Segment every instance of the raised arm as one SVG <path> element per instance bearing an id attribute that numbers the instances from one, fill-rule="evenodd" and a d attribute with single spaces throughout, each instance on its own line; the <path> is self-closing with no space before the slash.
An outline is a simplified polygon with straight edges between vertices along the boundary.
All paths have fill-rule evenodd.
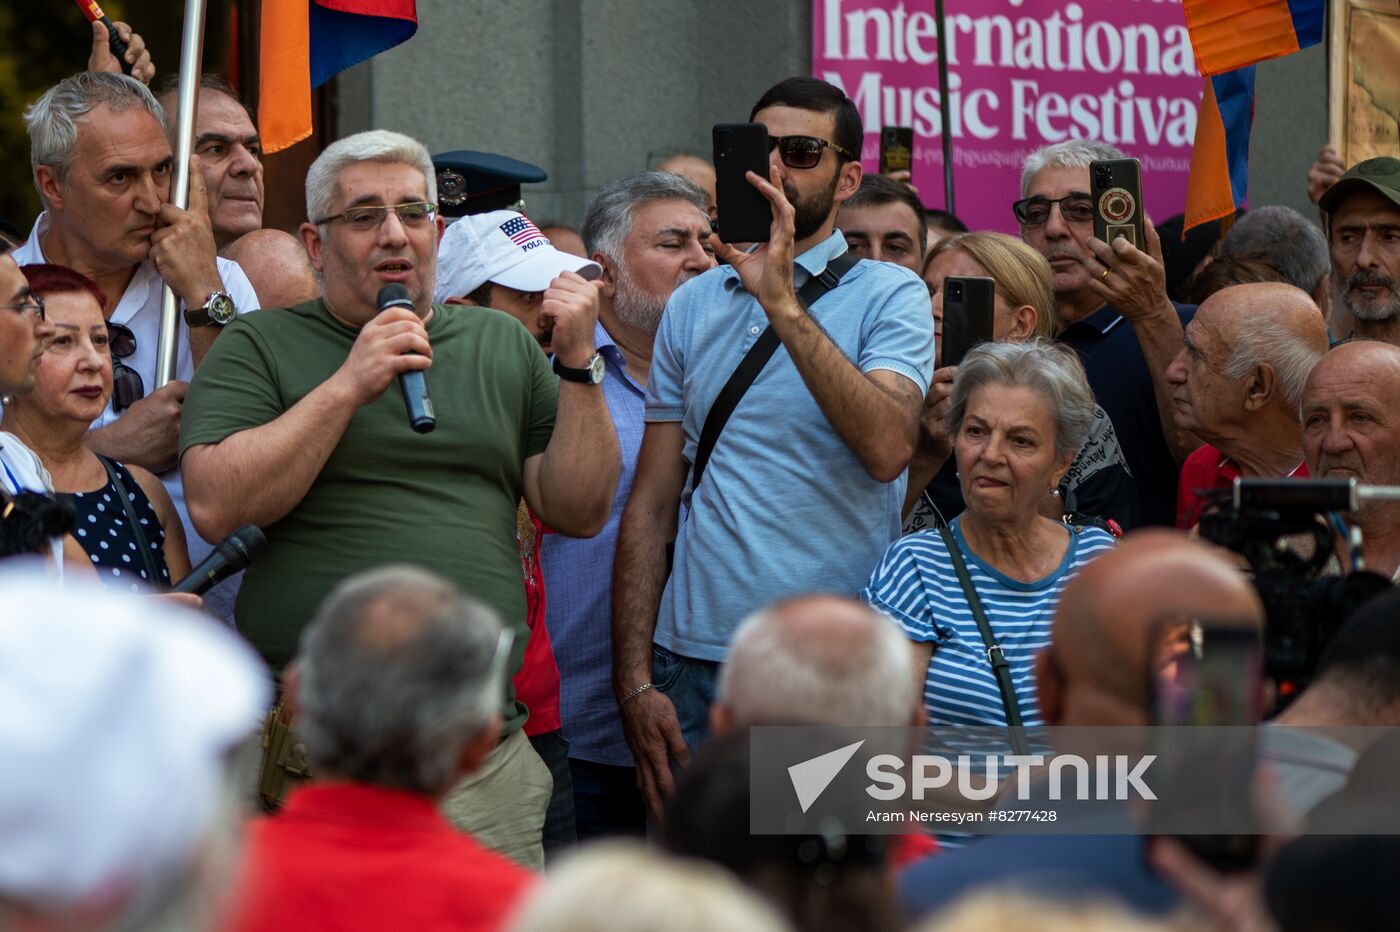
<path id="1" fill-rule="evenodd" d="M 219 540 L 246 523 L 269 526 L 288 514 L 306 495 L 358 408 L 379 398 L 401 372 L 429 368 L 432 351 L 422 322 L 409 310 L 389 310 L 378 315 L 363 327 L 344 364 L 328 379 L 271 422 L 236 432 L 217 443 L 196 445 L 184 451 L 182 465 L 187 504 L 192 521 L 206 539 Z"/>
<path id="2" fill-rule="evenodd" d="M 601 384 L 586 384 L 560 379 L 555 427 L 545 452 L 524 462 L 524 497 L 539 517 L 556 532 L 575 537 L 593 537 L 607 524 L 620 472 L 620 448 Z M 545 293 L 540 314 L 547 324 L 552 323 L 554 348 L 561 365 L 583 370 L 594 353 L 594 328 L 598 312 L 600 283 L 587 281 L 575 273 L 566 272 L 557 277 Z"/>
<path id="3" fill-rule="evenodd" d="M 1091 237 L 1088 243 L 1097 261 L 1088 262 L 1091 279 L 1090 286 L 1100 298 L 1114 306 L 1133 327 L 1151 377 L 1159 419 L 1167 444 L 1178 464 L 1201 444 L 1197 437 L 1176 427 L 1172 395 L 1173 387 L 1166 378 L 1167 370 L 1183 345 L 1183 325 L 1167 294 L 1160 240 L 1149 219 L 1145 223 L 1146 251 L 1139 250 L 1120 237 L 1110 245 Z"/>
<path id="4" fill-rule="evenodd" d="M 842 441 L 857 456 L 868 474 L 879 482 L 892 482 L 905 471 L 914 453 L 918 421 L 925 396 L 919 386 L 904 376 L 884 369 L 862 374 L 799 303 L 793 286 L 794 208 L 782 191 L 783 170 L 774 165 L 768 181 L 751 172 L 746 176 L 771 202 L 774 216 L 769 242 L 745 253 L 712 237 L 718 255 L 736 269 L 745 287 L 759 302 L 815 400 Z"/>

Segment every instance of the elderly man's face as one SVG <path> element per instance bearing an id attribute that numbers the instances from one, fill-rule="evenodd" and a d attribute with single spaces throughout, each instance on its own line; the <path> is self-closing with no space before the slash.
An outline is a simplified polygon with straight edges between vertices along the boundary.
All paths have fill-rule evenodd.
<path id="1" fill-rule="evenodd" d="M 1400 396 L 1400 362 L 1390 358 L 1389 364 L 1371 364 L 1372 355 L 1332 352 L 1323 358 L 1308 380 L 1302 409 L 1304 451 L 1311 475 L 1322 478 L 1356 478 L 1365 484 L 1400 484 L 1400 411 L 1395 402 Z"/>
<path id="2" fill-rule="evenodd" d="M 1045 256 L 1051 265 L 1053 290 L 1057 298 L 1078 294 L 1088 290 L 1089 274 L 1084 263 L 1092 254 L 1085 243 L 1093 234 L 1093 221 L 1075 222 L 1067 221 L 1062 212 L 1063 203 L 1051 206 L 1048 218 L 1044 224 L 1023 226 L 1021 232 L 1023 240 Z M 1026 197 L 1042 197 L 1053 201 L 1076 193 L 1088 201 L 1090 184 L 1088 168 L 1047 167 L 1036 174 L 1028 188 Z"/>
<path id="3" fill-rule="evenodd" d="M 21 394 L 29 391 L 35 386 L 35 367 L 46 340 L 54 334 L 54 327 L 47 322 L 39 320 L 28 283 L 13 259 L 8 255 L 0 255 L 0 305 L 6 305 L 0 308 L 0 394 Z"/>
<path id="4" fill-rule="evenodd" d="M 387 210 L 378 224 L 362 230 L 339 218 L 324 225 L 324 237 L 310 224 L 302 226 L 303 240 L 313 265 L 322 274 L 326 306 L 336 317 L 353 325 L 361 325 L 378 313 L 377 294 L 385 285 L 396 282 L 405 286 L 421 316 L 427 313 L 435 283 L 436 245 L 442 222 L 438 217 L 413 225 L 405 224 L 393 210 Z M 427 181 L 422 172 L 413 165 L 368 161 L 352 164 L 341 171 L 337 180 L 337 196 L 332 213 L 337 215 L 351 207 L 390 206 L 428 201 Z"/>
<path id="5" fill-rule="evenodd" d="M 1221 302 L 1214 297 L 1202 305 L 1194 319 L 1185 329 L 1182 348 L 1167 370 L 1167 378 L 1173 387 L 1174 418 L 1178 428 L 1194 433 L 1203 440 L 1214 443 L 1226 436 L 1226 429 L 1244 416 L 1244 385 L 1242 380 L 1229 379 L 1221 373 L 1229 357 L 1232 333 L 1228 313 L 1220 313 Z"/>
<path id="6" fill-rule="evenodd" d="M 199 101 L 195 149 L 206 184 L 210 220 L 220 249 L 248 232 L 261 228 L 264 199 L 262 148 L 258 133 L 241 104 L 224 93 L 203 89 Z"/>
<path id="7" fill-rule="evenodd" d="M 709 243 L 710 227 L 708 217 L 691 203 L 681 200 L 659 200 L 641 204 L 632 211 L 632 226 L 623 244 L 623 255 L 621 264 L 607 263 L 615 290 L 612 296 L 613 310 L 624 324 L 652 333 L 657 330 L 667 301 L 680 284 L 714 267 L 716 263 Z"/>
<path id="8" fill-rule="evenodd" d="M 1400 207 L 1376 191 L 1358 191 L 1347 196 L 1330 217 L 1330 250 L 1336 282 L 1346 305 L 1356 319 L 1371 322 L 1400 321 Z"/>
<path id="9" fill-rule="evenodd" d="M 148 259 L 159 208 L 169 199 L 172 155 L 165 133 L 156 117 L 138 106 L 117 112 L 104 105 L 94 108 L 78 124 L 78 137 L 70 167 L 62 179 L 48 166 L 41 166 L 36 177 L 56 220 L 73 239 L 82 244 L 88 262 L 122 268 Z"/>

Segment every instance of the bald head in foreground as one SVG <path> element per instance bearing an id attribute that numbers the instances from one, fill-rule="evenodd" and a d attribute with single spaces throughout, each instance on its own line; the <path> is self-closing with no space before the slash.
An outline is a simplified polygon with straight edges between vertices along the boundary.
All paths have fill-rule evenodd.
<path id="1" fill-rule="evenodd" d="M 1400 486 L 1400 379 L 1400 348 L 1387 343 L 1359 340 L 1342 344 L 1326 354 L 1313 370 L 1306 383 L 1302 406 L 1302 438 L 1310 474 L 1321 478 L 1354 478 L 1365 484 Z M 1391 577 L 1400 567 L 1400 502 L 1364 501 L 1354 520 L 1363 532 L 1366 569 Z"/>
<path id="2" fill-rule="evenodd" d="M 1149 722 L 1151 697 L 1148 690 L 1158 623 L 1171 618 L 1221 619 L 1240 625 L 1263 627 L 1264 608 L 1250 582 L 1224 551 L 1171 531 L 1153 530 L 1131 534 L 1115 550 L 1096 559 L 1066 585 L 1053 622 L 1050 647 L 1036 658 L 1036 678 L 1044 720 L 1050 725 L 1143 725 Z"/>
<path id="3" fill-rule="evenodd" d="M 752 725 L 806 724 L 890 726 L 920 724 L 924 707 L 910 672 L 914 661 L 910 645 L 891 622 L 856 600 L 832 596 L 807 596 L 778 602 L 748 617 L 736 631 L 727 663 L 720 672 L 716 700 L 711 709 L 711 730 L 718 736 Z"/>

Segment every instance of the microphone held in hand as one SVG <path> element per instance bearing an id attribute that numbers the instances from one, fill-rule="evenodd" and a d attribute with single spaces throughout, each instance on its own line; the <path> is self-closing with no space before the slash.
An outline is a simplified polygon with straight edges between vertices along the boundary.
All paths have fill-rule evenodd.
<path id="1" fill-rule="evenodd" d="M 188 575 L 172 588 L 172 592 L 202 595 L 219 582 L 243 570 L 266 549 L 267 542 L 263 533 L 257 526 L 249 524 L 242 527 L 226 538 Z"/>
<path id="2" fill-rule="evenodd" d="M 414 432 L 427 433 L 435 429 L 435 417 L 432 403 L 427 390 L 424 371 L 414 370 L 398 374 L 398 379 L 405 402 L 409 422 Z M 396 307 L 400 307 L 417 312 L 406 289 L 402 284 L 390 283 L 379 290 L 376 301 L 380 312 Z"/>

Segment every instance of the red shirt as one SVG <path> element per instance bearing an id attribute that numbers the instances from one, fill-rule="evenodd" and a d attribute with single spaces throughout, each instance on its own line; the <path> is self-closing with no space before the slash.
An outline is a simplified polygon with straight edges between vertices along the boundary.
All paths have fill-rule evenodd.
<path id="1" fill-rule="evenodd" d="M 224 932 L 377 932 L 388 929 L 411 929 L 417 932 L 454 932 L 499 929 L 535 877 L 452 827 L 430 799 L 403 791 L 359 783 L 311 783 L 295 791 L 279 814 L 256 820 L 249 826 L 242 873 L 230 903 L 232 916 Z"/>
<path id="2" fill-rule="evenodd" d="M 522 501 L 517 510 L 517 542 L 521 557 L 527 605 L 527 625 L 530 632 L 520 668 L 512 680 L 517 698 L 530 712 L 523 731 L 529 737 L 559 730 L 561 726 L 560 693 L 560 676 L 545 621 L 546 605 L 545 583 L 540 560 L 541 534 L 551 533 Z"/>
<path id="3" fill-rule="evenodd" d="M 1190 530 L 1198 523 L 1207 502 L 1199 493 L 1232 486 L 1234 479 L 1241 475 L 1240 467 L 1211 444 L 1205 444 L 1190 454 L 1181 469 L 1178 487 L 1177 528 Z M 1310 476 L 1304 460 L 1287 477 L 1304 478 Z"/>

